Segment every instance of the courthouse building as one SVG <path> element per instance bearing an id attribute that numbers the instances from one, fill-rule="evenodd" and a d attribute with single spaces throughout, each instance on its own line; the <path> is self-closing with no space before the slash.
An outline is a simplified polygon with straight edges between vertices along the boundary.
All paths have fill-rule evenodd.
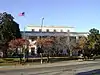
<path id="1" fill-rule="evenodd" d="M 36 43 L 36 39 L 41 36 L 44 37 L 53 37 L 51 36 L 55 37 L 54 36 L 58 37 L 63 36 L 67 38 L 68 37 L 70 37 L 71 40 L 71 38 L 76 40 L 77 42 L 77 38 L 78 39 L 83 36 L 85 36 L 85 38 L 88 34 L 88 32 L 75 32 L 75 28 L 74 27 L 60 26 L 42 26 L 44 27 L 31 25 L 29 27 L 28 25 L 25 29 L 25 31 L 21 31 L 23 37 L 27 38 L 30 42 L 30 44 L 31 44 L 29 48 L 29 52 L 36 51 L 33 53 L 37 54 L 37 48 Z"/>

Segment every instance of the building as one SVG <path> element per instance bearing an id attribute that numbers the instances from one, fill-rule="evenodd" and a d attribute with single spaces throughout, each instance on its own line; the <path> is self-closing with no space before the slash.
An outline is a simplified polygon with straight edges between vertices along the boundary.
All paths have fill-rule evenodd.
<path id="1" fill-rule="evenodd" d="M 23 36 L 29 40 L 31 45 L 29 48 L 31 48 L 29 50 L 30 54 L 32 51 L 36 51 L 33 53 L 37 54 L 37 50 L 36 41 L 35 40 L 41 36 L 44 37 L 50 37 L 55 36 L 53 37 L 57 36 L 56 37 L 60 36 L 64 36 L 69 39 L 75 39 L 77 42 L 77 38 L 78 39 L 83 36 L 85 36 L 85 38 L 88 34 L 88 32 L 75 32 L 75 28 L 73 27 L 58 26 L 44 26 L 42 27 L 38 26 L 34 26 L 30 25 L 32 26 L 27 26 L 25 30 L 25 31 L 20 32 L 22 33 L 22 37 Z"/>

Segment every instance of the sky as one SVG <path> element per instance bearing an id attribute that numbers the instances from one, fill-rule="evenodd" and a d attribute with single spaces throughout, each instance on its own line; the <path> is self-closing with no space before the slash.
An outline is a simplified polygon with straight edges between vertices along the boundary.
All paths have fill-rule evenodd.
<path id="1" fill-rule="evenodd" d="M 41 18 L 44 17 L 43 27 L 44 26 L 68 26 L 75 27 L 75 31 L 80 32 L 87 32 L 92 28 L 100 29 L 100 0 L 0 0 L 0 12 L 6 12 L 12 15 L 13 17 L 14 15 L 14 19 L 18 24 L 19 22 L 20 30 L 23 30 L 25 26 L 30 25 L 40 26 L 41 24 Z M 21 12 L 25 12 L 25 16 L 21 17 L 17 15 Z"/>

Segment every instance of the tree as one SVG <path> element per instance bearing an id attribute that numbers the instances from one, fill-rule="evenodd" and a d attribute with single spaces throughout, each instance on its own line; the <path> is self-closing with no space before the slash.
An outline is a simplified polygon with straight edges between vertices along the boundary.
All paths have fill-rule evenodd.
<path id="1" fill-rule="evenodd" d="M 92 29 L 90 29 L 89 33 L 90 32 L 88 36 L 88 41 L 90 41 L 90 43 L 89 48 L 93 49 L 96 43 L 99 39 L 100 35 L 99 32 L 100 31 L 94 28 Z"/>
<path id="2" fill-rule="evenodd" d="M 38 50 L 43 50 L 43 52 L 45 52 L 47 56 L 47 62 L 49 62 L 50 51 L 52 50 L 53 40 L 54 39 L 48 38 L 40 38 L 42 39 L 37 39 L 37 44 L 42 47 L 38 48 L 40 49 Z M 42 55 L 41 57 L 41 62 L 42 60 Z M 40 51 L 40 52 L 41 52 L 41 51 Z"/>
<path id="3" fill-rule="evenodd" d="M 84 36 L 80 38 L 79 39 L 75 46 L 75 49 L 79 49 L 83 50 L 85 45 L 87 41 L 87 37 L 84 37 Z"/>
<path id="4" fill-rule="evenodd" d="M 99 55 L 100 53 L 100 38 L 96 43 L 94 47 L 95 51 L 94 49 L 94 54 Z"/>
<path id="5" fill-rule="evenodd" d="M 20 54 L 20 62 L 21 60 L 21 55 L 26 55 L 24 57 L 27 55 L 28 58 L 27 52 L 28 52 L 29 41 L 25 39 L 22 38 L 20 39 L 11 40 L 9 43 L 9 48 L 12 50 L 18 50 L 16 51 L 19 56 Z"/>
<path id="6" fill-rule="evenodd" d="M 14 17 L 12 16 L 10 16 L 12 15 L 5 12 L 4 13 L 0 13 L 0 41 L 1 51 L 2 49 L 4 53 L 4 57 L 6 57 L 7 50 L 8 46 L 8 42 L 13 39 L 20 38 L 21 38 L 20 29 L 19 28 L 19 24 L 18 24 L 14 21 Z M 5 47 L 3 49 L 3 47 L 4 45 Z M 3 46 L 2 46 L 2 45 L 3 45 Z"/>
<path id="7" fill-rule="evenodd" d="M 82 54 L 84 47 L 85 43 L 87 42 L 87 38 L 85 36 L 81 36 L 83 37 L 79 38 L 75 44 L 76 45 L 72 45 L 75 47 L 73 49 L 76 54 L 77 52 L 77 54 L 79 57 L 81 53 Z"/>
<path id="8" fill-rule="evenodd" d="M 53 53 L 52 51 L 53 55 L 60 56 L 61 56 L 61 55 L 64 49 L 67 53 L 68 47 L 68 45 L 67 38 L 63 36 L 61 37 L 57 37 L 59 36 L 52 38 L 54 39 L 53 46 Z"/>
<path id="9" fill-rule="evenodd" d="M 100 42 L 100 37 L 99 30 L 98 30 L 94 28 L 92 29 L 90 29 L 89 32 L 88 38 L 86 44 L 85 42 L 84 51 L 84 55 L 88 57 L 89 58 L 91 58 L 91 56 L 95 56 L 93 55 L 98 54 L 100 48 L 100 44 L 99 40 Z"/>
<path id="10" fill-rule="evenodd" d="M 88 39 L 89 43 L 88 41 L 89 45 L 89 48 L 93 50 L 94 49 L 95 51 L 95 44 L 99 43 L 100 37 L 99 30 L 98 30 L 94 28 L 89 31 L 91 33 L 88 35 Z"/>
<path id="11" fill-rule="evenodd" d="M 76 44 L 75 42 L 76 42 L 75 39 L 72 37 L 72 39 L 70 39 L 70 42 L 68 40 L 67 37 L 64 36 L 58 36 L 57 37 L 55 36 L 55 37 L 52 37 L 53 40 L 52 52 L 53 56 L 66 56 L 68 52 L 68 55 L 70 55 L 70 53 L 72 54 L 72 51 L 73 51 L 74 46 Z M 71 51 L 71 52 L 70 52 Z"/>

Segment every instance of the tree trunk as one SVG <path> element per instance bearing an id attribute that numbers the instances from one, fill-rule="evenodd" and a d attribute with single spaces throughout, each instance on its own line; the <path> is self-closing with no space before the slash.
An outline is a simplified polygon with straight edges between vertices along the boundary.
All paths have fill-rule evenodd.
<path id="1" fill-rule="evenodd" d="M 7 56 L 7 50 L 5 48 L 3 51 L 3 57 L 6 58 Z"/>
<path id="2" fill-rule="evenodd" d="M 24 51 L 23 56 L 24 64 L 26 61 L 26 56 Z"/>
<path id="3" fill-rule="evenodd" d="M 21 54 L 19 55 L 20 59 L 20 65 L 22 62 L 22 58 L 21 57 L 22 55 Z"/>
<path id="4" fill-rule="evenodd" d="M 72 56 L 72 50 L 70 48 L 70 56 Z"/>
<path id="5" fill-rule="evenodd" d="M 43 62 L 43 57 L 42 53 L 40 53 L 41 59 L 41 65 Z"/>
<path id="6" fill-rule="evenodd" d="M 27 50 L 26 55 L 26 62 L 28 62 L 28 60 L 29 52 Z"/>
<path id="7" fill-rule="evenodd" d="M 2 46 L 3 56 L 5 59 L 7 57 L 7 53 L 8 45 L 7 44 L 3 44 Z"/>
<path id="8" fill-rule="evenodd" d="M 49 54 L 47 54 L 47 63 L 49 63 Z"/>

